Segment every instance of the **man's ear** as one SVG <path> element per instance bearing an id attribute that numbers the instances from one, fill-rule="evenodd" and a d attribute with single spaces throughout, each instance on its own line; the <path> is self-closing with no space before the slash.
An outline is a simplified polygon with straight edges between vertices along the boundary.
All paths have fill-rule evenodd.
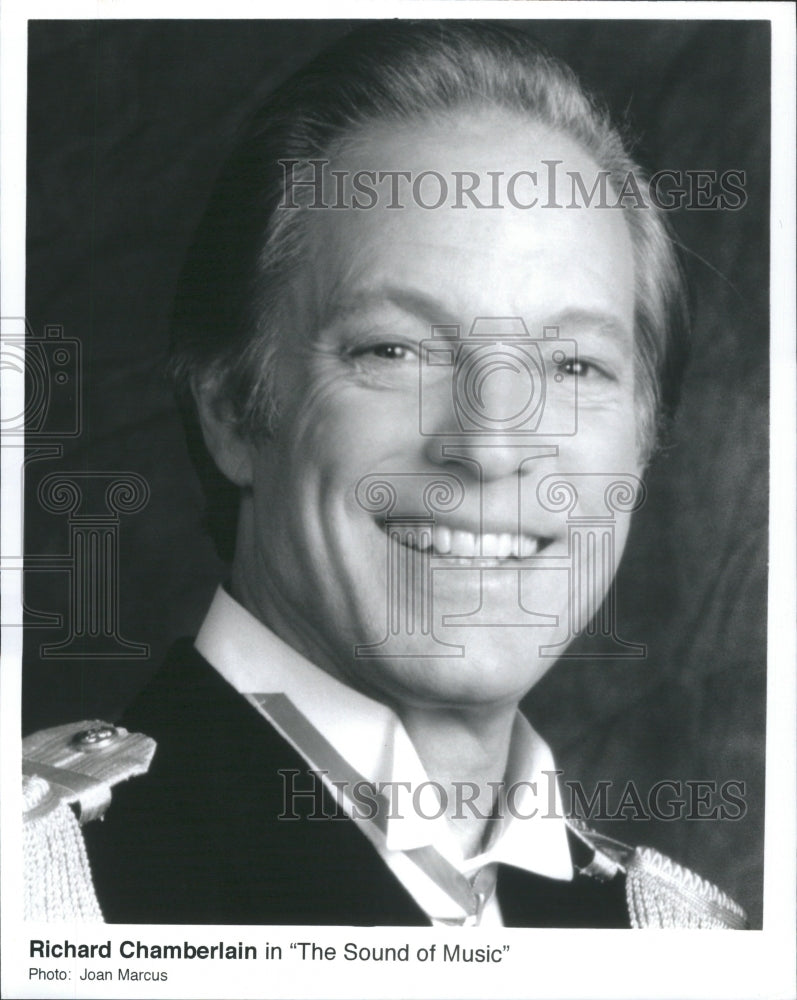
<path id="1" fill-rule="evenodd" d="M 208 450 L 222 474 L 236 486 L 244 487 L 252 484 L 252 460 L 251 443 L 240 433 L 230 402 L 223 396 L 217 379 L 211 376 L 204 379 L 192 379 L 191 387 L 204 440 Z"/>

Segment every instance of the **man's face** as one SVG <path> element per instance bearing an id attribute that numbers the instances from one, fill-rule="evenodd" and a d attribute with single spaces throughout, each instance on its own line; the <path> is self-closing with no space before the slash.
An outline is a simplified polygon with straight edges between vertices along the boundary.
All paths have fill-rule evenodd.
<path id="1" fill-rule="evenodd" d="M 396 705 L 502 705 L 518 701 L 556 659 L 539 648 L 566 643 L 602 600 L 625 543 L 629 516 L 614 515 L 615 547 L 609 574 L 593 560 L 572 561 L 567 517 L 606 517 L 606 477 L 638 473 L 633 352 L 634 264 L 623 211 L 602 208 L 544 208 L 544 160 L 560 160 L 559 177 L 580 170 L 589 190 L 599 167 L 569 139 L 507 116 L 464 115 L 454 123 L 372 131 L 331 164 L 332 169 L 435 170 L 450 179 L 455 170 L 480 174 L 482 201 L 490 190 L 488 171 L 538 171 L 538 208 L 462 209 L 424 209 L 405 196 L 403 209 L 388 209 L 385 198 L 372 210 L 320 210 L 309 213 L 311 252 L 285 292 L 292 329 L 284 332 L 277 379 L 280 416 L 275 437 L 251 442 L 252 488 L 244 500 L 234 579 L 250 610 L 317 663 L 366 693 Z M 572 483 L 579 497 L 575 510 L 545 492 L 553 475 Z M 538 345 L 499 340 L 508 318 L 519 318 Z M 423 347 L 437 324 L 455 337 L 431 358 Z M 488 318 L 477 356 L 464 343 L 476 318 Z M 557 328 L 563 354 L 550 342 L 551 328 Z M 382 501 L 393 489 L 397 499 L 391 512 Z M 528 200 L 532 192 L 519 186 L 516 199 Z M 569 186 L 558 202 L 569 204 Z M 542 418 L 533 434 L 533 412 Z"/>

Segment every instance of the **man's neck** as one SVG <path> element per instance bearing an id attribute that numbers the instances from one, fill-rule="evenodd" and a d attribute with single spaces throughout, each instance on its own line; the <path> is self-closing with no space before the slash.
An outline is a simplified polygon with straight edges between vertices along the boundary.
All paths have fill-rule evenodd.
<path id="1" fill-rule="evenodd" d="M 392 707 L 401 720 L 430 780 L 441 785 L 447 797 L 446 815 L 451 830 L 465 859 L 479 854 L 486 842 L 499 787 L 505 778 L 511 738 L 517 707 L 514 703 L 465 707 L 414 706 L 393 702 Z M 288 615 L 269 614 L 247 585 L 247 576 L 234 568 L 231 588 L 234 598 L 308 660 L 342 682 L 356 687 L 308 634 L 291 630 Z M 373 691 L 361 691 L 372 697 L 380 697 Z"/>
<path id="2" fill-rule="evenodd" d="M 431 781 L 439 783 L 447 798 L 446 816 L 464 857 L 471 857 L 481 852 L 486 842 L 499 787 L 505 778 L 516 708 L 513 704 L 490 710 L 432 709 L 398 708 L 398 713 Z"/>

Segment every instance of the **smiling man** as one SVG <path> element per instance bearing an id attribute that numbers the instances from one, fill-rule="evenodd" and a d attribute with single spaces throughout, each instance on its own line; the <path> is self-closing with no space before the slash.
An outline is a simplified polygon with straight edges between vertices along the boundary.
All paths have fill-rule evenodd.
<path id="1" fill-rule="evenodd" d="M 122 722 L 155 738 L 158 748 L 149 775 L 117 791 L 106 821 L 86 829 L 97 893 L 106 920 L 174 923 L 463 924 L 538 926 L 742 926 L 741 910 L 713 887 L 656 855 L 611 842 L 565 819 L 551 753 L 517 706 L 576 636 L 591 635 L 598 607 L 601 637 L 633 649 L 614 634 L 612 585 L 657 429 L 677 395 L 681 286 L 663 224 L 617 134 L 564 66 L 514 31 L 489 25 L 427 22 L 368 26 L 347 37 L 278 89 L 244 132 L 219 180 L 185 268 L 175 312 L 172 366 L 219 537 L 234 538 L 229 578 L 219 590 L 195 642 L 182 642 Z M 229 530 L 231 483 L 237 517 Z"/>

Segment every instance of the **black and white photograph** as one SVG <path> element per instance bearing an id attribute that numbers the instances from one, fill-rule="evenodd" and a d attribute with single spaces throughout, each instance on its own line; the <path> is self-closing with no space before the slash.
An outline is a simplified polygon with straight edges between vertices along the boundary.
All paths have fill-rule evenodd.
<path id="1" fill-rule="evenodd" d="M 664 4 L 654 17 L 637 5 L 562 5 L 417 3 L 280 19 L 225 14 L 92 12 L 25 18 L 20 109 L 25 169 L 5 174 L 4 202 L 24 224 L 13 265 L 4 232 L 3 379 L 3 616 L 4 824 L 16 823 L 4 846 L 4 959 L 12 950 L 16 979 L 3 996 L 407 996 L 491 996 L 774 996 L 794 975 L 794 513 L 793 90 L 772 85 L 795 38 L 788 5 Z M 692 964 L 660 971 L 644 959 L 685 948 Z"/>

